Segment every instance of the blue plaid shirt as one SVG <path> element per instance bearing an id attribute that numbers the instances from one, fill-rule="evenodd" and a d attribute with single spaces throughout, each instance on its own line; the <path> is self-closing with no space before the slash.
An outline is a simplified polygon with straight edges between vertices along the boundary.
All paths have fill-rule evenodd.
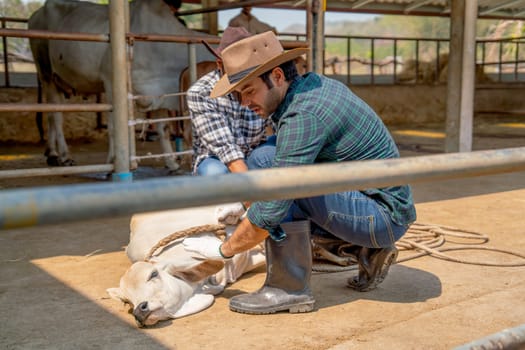
<path id="1" fill-rule="evenodd" d="M 219 71 L 216 70 L 205 75 L 193 84 L 187 92 L 187 101 L 191 116 L 193 140 L 193 172 L 196 173 L 196 168 L 201 161 L 208 157 L 215 156 L 222 162 L 226 164 L 239 159 L 244 159 L 249 156 L 253 149 L 266 140 L 265 132 L 266 125 L 271 125 L 271 120 L 263 119 L 246 107 L 241 106 L 232 94 L 217 98 L 209 98 L 210 93 L 216 83 L 220 78 Z"/>
<path id="2" fill-rule="evenodd" d="M 317 163 L 375 159 L 398 158 L 399 152 L 393 139 L 382 121 L 372 109 L 346 86 L 339 82 L 314 73 L 310 73 L 293 80 L 283 101 L 272 116 L 277 128 L 277 147 L 273 167 L 290 167 Z M 410 188 L 406 185 L 376 189 L 369 189 L 362 191 L 387 209 L 395 223 L 405 225 L 415 221 L 416 215 Z M 259 201 L 254 203 L 248 212 L 248 217 L 252 223 L 273 233 L 288 212 L 293 200 Z"/>

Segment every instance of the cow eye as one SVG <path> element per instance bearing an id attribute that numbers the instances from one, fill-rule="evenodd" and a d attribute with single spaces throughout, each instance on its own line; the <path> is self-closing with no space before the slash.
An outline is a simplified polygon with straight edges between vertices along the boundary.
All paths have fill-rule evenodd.
<path id="1" fill-rule="evenodd" d="M 157 277 L 158 277 L 158 272 L 157 270 L 153 270 L 150 275 L 148 279 L 148 281 L 153 279 Z"/>

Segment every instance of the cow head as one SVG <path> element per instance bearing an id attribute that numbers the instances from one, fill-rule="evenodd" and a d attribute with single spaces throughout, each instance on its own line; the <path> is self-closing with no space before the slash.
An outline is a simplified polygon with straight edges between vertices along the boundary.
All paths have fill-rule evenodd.
<path id="1" fill-rule="evenodd" d="M 119 288 L 109 288 L 107 291 L 112 298 L 123 301 L 131 306 L 131 312 L 134 316 L 137 323 L 140 327 L 153 325 L 160 321 L 172 318 L 178 318 L 204 310 L 214 302 L 214 296 L 208 293 L 214 293 L 209 291 L 205 294 L 200 288 L 203 280 L 221 270 L 225 264 L 221 261 L 207 260 L 183 271 L 172 265 L 154 261 L 146 262 L 136 262 L 128 269 L 121 279 Z"/>

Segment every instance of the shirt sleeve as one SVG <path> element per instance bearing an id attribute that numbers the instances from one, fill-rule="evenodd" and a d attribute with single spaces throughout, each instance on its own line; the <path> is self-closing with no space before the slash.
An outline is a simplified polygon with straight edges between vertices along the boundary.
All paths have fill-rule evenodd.
<path id="1" fill-rule="evenodd" d="M 202 145 L 215 155 L 225 164 L 227 164 L 238 159 L 244 159 L 244 154 L 239 146 L 235 143 L 235 139 L 232 134 L 231 127 L 225 114 L 234 112 L 228 110 L 227 102 L 229 97 L 224 97 L 213 99 L 205 95 L 206 89 L 200 89 L 197 87 L 191 87 L 187 93 L 187 101 L 190 112 L 192 125 L 194 131 L 198 136 L 201 141 Z"/>
<path id="2" fill-rule="evenodd" d="M 270 25 L 266 23 L 261 21 L 254 17 L 253 16 L 250 22 L 251 27 L 254 29 L 257 34 L 262 33 L 269 31 L 272 31 L 276 32 L 276 28 L 271 26 Z"/>
<path id="3" fill-rule="evenodd" d="M 284 116 L 280 120 L 278 127 L 276 156 L 274 160 L 273 167 L 287 167 L 305 165 L 314 163 L 325 142 L 325 129 L 320 119 L 308 112 L 295 112 Z M 293 198 L 286 200 L 264 201 L 253 203 L 248 213 L 249 220 L 254 224 L 269 231 L 271 237 L 277 241 L 283 238 L 277 229 L 279 225 L 286 216 L 293 202 Z"/>

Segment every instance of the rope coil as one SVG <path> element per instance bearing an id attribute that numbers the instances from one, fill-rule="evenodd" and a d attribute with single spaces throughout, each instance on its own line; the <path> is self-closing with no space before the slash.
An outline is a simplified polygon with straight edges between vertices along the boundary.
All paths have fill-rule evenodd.
<path id="1" fill-rule="evenodd" d="M 424 256 L 429 255 L 433 257 L 453 262 L 482 266 L 505 267 L 516 267 L 525 266 L 525 261 L 519 262 L 503 262 L 475 261 L 457 258 L 451 256 L 447 254 L 442 253 L 446 251 L 469 250 L 482 250 L 496 252 L 514 256 L 525 260 L 525 255 L 514 251 L 501 249 L 493 247 L 479 246 L 489 241 L 489 237 L 484 234 L 441 225 L 416 223 L 412 224 L 403 238 L 396 242 L 396 247 L 401 251 L 414 250 L 419 252 L 414 254 L 397 260 L 397 263 L 403 262 Z M 453 237 L 460 240 L 465 240 L 459 245 L 448 247 L 441 247 L 447 242 L 446 237 Z"/>

